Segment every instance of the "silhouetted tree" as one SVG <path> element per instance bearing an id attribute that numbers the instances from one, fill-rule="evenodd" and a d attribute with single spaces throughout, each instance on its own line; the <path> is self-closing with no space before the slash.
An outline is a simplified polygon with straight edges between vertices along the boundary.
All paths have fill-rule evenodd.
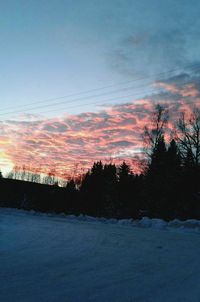
<path id="1" fill-rule="evenodd" d="M 84 178 L 80 189 L 81 191 L 81 195 L 84 203 L 83 208 L 84 213 L 91 215 L 98 216 L 102 216 L 103 214 L 103 194 L 104 196 L 103 187 L 104 182 L 103 175 L 103 165 L 101 161 L 93 163 L 93 166 L 90 171 L 86 174 Z"/>
<path id="2" fill-rule="evenodd" d="M 180 151 L 175 140 L 173 139 L 172 139 L 169 145 L 166 156 L 167 164 L 168 169 L 172 170 L 171 172 L 175 171 L 180 170 L 181 164 L 181 158 Z"/>
<path id="3" fill-rule="evenodd" d="M 183 112 L 180 117 L 177 126 L 176 139 L 179 145 L 180 150 L 183 158 L 185 158 L 189 155 L 191 160 L 193 158 L 195 164 L 197 167 L 200 163 L 200 110 L 196 108 L 195 107 L 193 111 L 191 114 L 188 118 L 186 118 L 186 114 Z"/>
<path id="4" fill-rule="evenodd" d="M 151 159 L 147 172 L 146 176 L 147 186 L 147 195 L 148 205 L 147 205 L 149 212 L 152 216 L 156 216 L 163 215 L 164 213 L 164 209 L 166 201 L 165 191 L 166 183 L 166 173 L 167 169 L 166 160 L 167 150 L 165 142 L 164 137 L 165 136 L 161 135 L 157 142 L 157 144 L 155 145 L 151 155 Z"/>
<path id="5" fill-rule="evenodd" d="M 76 190 L 76 185 L 74 179 L 70 179 L 67 183 L 66 188 L 67 190 L 72 191 Z"/>
<path id="6" fill-rule="evenodd" d="M 133 213 L 133 205 L 132 205 L 134 197 L 133 186 L 133 176 L 131 172 L 130 166 L 124 161 L 119 167 L 118 170 L 118 189 L 119 209 L 119 215 L 122 217 L 131 217 Z"/>
<path id="7" fill-rule="evenodd" d="M 199 200 L 200 184 L 199 180 L 200 178 L 200 110 L 197 108 L 195 106 L 191 114 L 189 114 L 182 112 L 178 122 L 176 126 L 176 139 L 181 153 L 183 170 L 182 177 L 182 189 L 181 191 L 183 195 L 182 199 L 183 209 L 183 218 L 188 217 L 192 217 L 193 214 L 195 219 L 200 213 L 200 204 Z"/>
<path id="8" fill-rule="evenodd" d="M 103 201 L 102 205 L 104 209 L 105 213 L 106 216 L 111 217 L 116 216 L 117 214 L 118 206 L 118 202 L 117 197 L 118 199 L 117 192 L 117 181 L 116 166 L 113 164 L 105 164 L 103 170 L 103 183 L 102 181 L 103 186 L 102 188 L 103 192 L 102 197 L 103 195 Z"/>
<path id="9" fill-rule="evenodd" d="M 144 148 L 145 152 L 151 161 L 152 154 L 159 143 L 164 134 L 166 129 L 165 130 L 168 120 L 168 110 L 162 106 L 158 104 L 157 104 L 153 113 L 152 112 L 152 117 L 149 123 L 151 125 L 147 126 L 147 124 L 144 128 L 143 138 L 144 144 Z"/>

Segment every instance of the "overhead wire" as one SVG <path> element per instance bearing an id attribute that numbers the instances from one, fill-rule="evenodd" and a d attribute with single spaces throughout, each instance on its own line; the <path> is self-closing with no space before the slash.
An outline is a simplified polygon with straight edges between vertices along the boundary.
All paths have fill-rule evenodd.
<path id="1" fill-rule="evenodd" d="M 14 107 L 10 107 L 10 109 L 17 108 L 23 108 L 7 112 L 1 112 L 6 110 L 6 109 L 2 110 L 0 110 L 0 116 L 10 115 L 11 114 L 22 113 L 31 111 L 31 112 L 38 109 L 46 108 L 66 104 L 66 105 L 78 102 L 82 100 L 83 100 L 105 96 L 123 91 L 129 90 L 136 89 L 149 86 L 151 85 L 151 83 L 145 84 L 135 87 L 126 87 L 112 91 L 109 91 L 104 93 L 82 97 L 72 99 L 66 103 L 66 101 L 56 102 L 54 101 L 74 96 L 76 96 L 85 94 L 90 93 L 96 91 L 101 91 L 101 90 L 117 86 L 118 85 L 120 86 L 138 81 L 143 79 L 149 79 L 153 77 L 159 76 L 178 71 L 178 69 L 175 69 L 164 72 L 155 74 L 151 76 L 142 77 L 137 79 L 132 79 L 134 80 L 118 83 L 120 84 L 109 85 L 99 88 L 97 88 L 78 93 L 68 95 L 55 98 L 47 99 L 42 101 L 29 103 L 30 104 Z M 100 102 L 91 102 L 93 103 L 88 103 L 80 104 L 79 102 L 78 106 L 69 106 L 68 109 L 85 106 L 98 104 Z M 200 64 L 194 64 L 192 65 L 188 65 L 184 67 L 186 68 L 191 68 L 193 69 L 200 68 Z M 115 97 L 115 99 L 119 99 L 133 96 L 136 94 L 128 94 L 130 95 L 119 97 Z M 58 107 L 57 109 L 45 111 L 48 112 L 61 110 Z M 36 105 L 30 108 L 26 108 L 35 104 Z M 107 101 L 111 101 L 111 99 L 107 99 L 109 100 L 104 100 L 104 102 Z M 50 102 L 49 104 L 44 104 L 45 102 L 48 102 L 46 101 Z M 38 105 L 36 104 L 38 104 L 43 104 L 45 105 L 36 106 Z M 112 100 L 115 101 L 113 95 Z M 180 69 L 179 67 L 179 71 L 180 73 Z M 170 76 L 174 76 L 176 75 L 172 75 Z M 9 106 L 7 109 L 8 111 Z M 138 92 L 137 95 L 139 95 Z"/>
<path id="2" fill-rule="evenodd" d="M 138 90 L 138 88 L 142 88 L 147 87 L 151 84 L 148 85 L 142 85 L 137 87 L 137 89 L 134 87 L 126 87 L 122 89 L 118 89 L 113 91 L 108 92 L 94 95 L 89 95 L 91 96 L 85 97 L 75 98 L 66 103 L 66 101 L 52 103 L 45 105 L 35 106 L 30 108 L 26 108 L 23 110 L 16 110 L 5 112 L 2 113 L 0 110 L 0 116 L 2 115 L 6 115 L 15 113 L 26 112 L 28 111 L 40 109 L 48 107 L 52 107 L 60 105 L 66 105 L 78 102 L 82 100 L 95 99 L 93 98 L 101 97 L 124 91 L 133 90 Z M 81 105 L 85 105 L 83 104 L 78 104 Z M 114 97 L 115 96 L 111 97 L 114 98 Z M 155 91 L 155 88 L 154 89 Z"/>

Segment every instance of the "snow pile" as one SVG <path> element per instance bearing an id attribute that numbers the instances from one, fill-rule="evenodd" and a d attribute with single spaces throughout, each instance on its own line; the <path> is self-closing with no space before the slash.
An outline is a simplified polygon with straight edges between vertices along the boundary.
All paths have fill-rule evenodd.
<path id="1" fill-rule="evenodd" d="M 168 223 L 163 220 L 159 219 L 151 219 L 147 217 L 143 217 L 138 223 L 138 226 L 147 227 L 149 227 L 157 229 L 163 229 L 167 227 L 168 225 Z"/>
<path id="2" fill-rule="evenodd" d="M 40 213 L 33 210 L 27 211 L 20 209 L 2 208 L 1 211 L 8 214 L 16 213 L 21 216 L 28 215 L 32 215 L 44 217 L 50 217 L 58 219 L 63 218 L 69 221 L 73 222 L 77 221 L 86 222 L 98 223 L 109 224 L 117 224 L 123 226 L 128 226 L 145 228 L 160 229 L 160 230 L 165 229 L 170 230 L 175 229 L 179 231 L 191 232 L 195 232 L 200 233 L 200 221 L 192 219 L 187 220 L 183 221 L 177 219 L 167 222 L 161 219 L 156 218 L 150 219 L 152 218 L 144 217 L 140 220 L 128 219 L 115 219 L 113 218 L 107 219 L 103 217 L 93 217 L 85 215 L 81 215 L 77 216 L 73 215 L 67 215 L 64 213 L 59 214 L 51 213 Z"/>

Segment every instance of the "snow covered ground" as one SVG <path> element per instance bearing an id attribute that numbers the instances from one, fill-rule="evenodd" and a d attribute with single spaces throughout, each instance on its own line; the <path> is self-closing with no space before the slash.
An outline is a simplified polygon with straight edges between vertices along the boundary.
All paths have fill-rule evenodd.
<path id="1" fill-rule="evenodd" d="M 32 301 L 51 302 L 85 302 L 89 301 L 106 302 L 151 302 L 200 302 L 200 222 L 192 220 L 183 223 L 177 220 L 167 223 L 160 220 L 152 220 L 145 218 L 141 221 L 123 220 L 119 222 L 115 220 L 96 219 L 82 216 L 78 218 L 61 215 L 48 215 L 3 208 L 0 211 L 0 302 L 28 302 Z"/>

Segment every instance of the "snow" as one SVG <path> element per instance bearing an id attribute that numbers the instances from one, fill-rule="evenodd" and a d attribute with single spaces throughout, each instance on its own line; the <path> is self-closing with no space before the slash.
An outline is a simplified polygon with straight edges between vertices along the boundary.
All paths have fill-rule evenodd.
<path id="1" fill-rule="evenodd" d="M 23 302 L 63 302 L 111 301 L 116 302 L 192 302 L 200 302 L 200 222 L 195 220 L 165 222 L 159 219 L 150 219 L 146 217 L 141 220 L 136 221 L 129 219 L 120 220 L 88 217 L 83 215 L 78 217 L 52 214 L 39 214 L 32 211 L 28 212 L 19 210 L 0 208 L 0 302 L 11 302 L 16 301 Z"/>

